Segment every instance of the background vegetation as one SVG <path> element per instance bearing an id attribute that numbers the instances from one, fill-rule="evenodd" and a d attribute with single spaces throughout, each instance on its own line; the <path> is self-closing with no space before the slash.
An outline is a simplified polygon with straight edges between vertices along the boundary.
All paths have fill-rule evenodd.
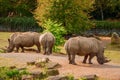
<path id="1" fill-rule="evenodd" d="M 28 31 L 32 29 L 34 31 L 38 31 L 36 30 L 37 28 L 40 32 L 42 31 L 41 29 L 39 30 L 38 27 L 41 28 L 44 22 L 50 19 L 57 22 L 59 24 L 60 22 L 67 32 L 67 34 L 80 34 L 84 32 L 89 29 L 93 28 L 108 28 L 113 29 L 114 26 L 118 28 L 119 24 L 120 12 L 120 0 L 76 0 L 78 1 L 74 0 L 70 1 L 71 0 L 36 0 L 32 1 L 28 0 L 0 0 L 0 20 L 2 20 L 4 22 L 0 24 L 0 30 L 3 31 L 3 30 L 6 31 Z M 14 28 L 15 26 L 19 29 Z M 95 22 L 95 23 L 92 21 L 93 19 Z M 12 30 L 11 27 L 12 26 Z M 8 28 L 9 26 L 10 28 Z M 98 20 L 100 21 L 97 21 Z"/>
<path id="2" fill-rule="evenodd" d="M 0 17 L 0 30 L 3 31 L 13 31 L 11 32 L 18 31 L 32 31 L 41 32 L 42 30 L 42 28 L 37 24 L 36 20 L 32 17 L 5 17 L 7 18 L 2 17 L 1 19 Z"/>

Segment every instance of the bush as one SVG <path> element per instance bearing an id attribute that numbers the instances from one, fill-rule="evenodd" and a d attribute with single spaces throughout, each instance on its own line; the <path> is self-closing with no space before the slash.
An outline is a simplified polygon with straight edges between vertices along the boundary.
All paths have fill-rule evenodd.
<path id="1" fill-rule="evenodd" d="M 0 67 L 0 79 L 7 80 L 12 80 L 10 79 L 15 80 L 13 79 L 18 80 L 20 80 L 22 77 L 22 75 L 28 75 L 29 73 L 25 70 L 11 69 L 7 67 Z"/>
<path id="2" fill-rule="evenodd" d="M 1 79 L 5 80 L 3 79 L 8 80 L 8 76 L 7 76 L 6 72 L 10 70 L 9 69 L 5 67 L 0 67 L 0 79 Z"/>
<path id="3" fill-rule="evenodd" d="M 55 44 L 54 49 L 55 52 L 59 52 L 60 50 L 58 47 L 58 46 L 63 44 L 64 43 L 64 39 L 63 36 L 66 32 L 63 26 L 61 26 L 63 25 L 56 22 L 49 19 L 50 20 L 45 21 L 44 25 L 43 25 L 45 29 L 45 31 L 49 31 L 50 32 L 55 36 L 56 40 Z"/>
<path id="4" fill-rule="evenodd" d="M 120 29 L 120 22 L 116 22 L 104 21 L 92 21 L 96 24 L 95 28 L 100 29 L 110 30 L 113 29 Z"/>
<path id="5" fill-rule="evenodd" d="M 36 20 L 32 17 L 8 17 L 4 18 L 0 18 L 0 31 L 35 31 L 39 32 L 43 30 L 42 29 L 38 24 Z"/>

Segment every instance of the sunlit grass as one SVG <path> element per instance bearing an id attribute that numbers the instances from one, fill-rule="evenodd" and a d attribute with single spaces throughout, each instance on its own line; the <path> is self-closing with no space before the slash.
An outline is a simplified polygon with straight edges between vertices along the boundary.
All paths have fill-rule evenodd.
<path id="1" fill-rule="evenodd" d="M 111 61 L 116 63 L 120 63 L 120 51 L 108 50 L 107 51 L 106 49 L 105 54 L 110 60 L 111 58 Z"/>
<path id="2" fill-rule="evenodd" d="M 11 32 L 10 32 L 0 32 L 0 48 L 2 48 L 8 45 L 8 39 L 11 33 L 12 34 Z"/>

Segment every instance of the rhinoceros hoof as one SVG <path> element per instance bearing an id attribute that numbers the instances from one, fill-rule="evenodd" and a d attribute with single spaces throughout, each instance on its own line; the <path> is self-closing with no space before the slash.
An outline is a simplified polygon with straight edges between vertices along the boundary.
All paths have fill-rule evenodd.
<path id="1" fill-rule="evenodd" d="M 74 63 L 76 62 L 70 64 L 76 65 L 78 64 Z"/>
<path id="2" fill-rule="evenodd" d="M 91 62 L 89 62 L 89 64 L 94 64 Z"/>
<path id="3" fill-rule="evenodd" d="M 86 64 L 87 63 L 83 61 L 82 63 Z"/>

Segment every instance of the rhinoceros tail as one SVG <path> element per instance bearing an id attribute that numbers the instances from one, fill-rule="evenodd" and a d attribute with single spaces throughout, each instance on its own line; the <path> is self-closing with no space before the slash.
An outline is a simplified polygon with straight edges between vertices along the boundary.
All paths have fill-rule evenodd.
<path id="1" fill-rule="evenodd" d="M 50 42 L 46 41 L 46 53 L 49 54 L 49 43 Z"/>
<path id="2" fill-rule="evenodd" d="M 69 54 L 68 45 L 67 41 L 64 46 L 64 48 L 66 52 L 66 54 L 70 55 Z"/>

